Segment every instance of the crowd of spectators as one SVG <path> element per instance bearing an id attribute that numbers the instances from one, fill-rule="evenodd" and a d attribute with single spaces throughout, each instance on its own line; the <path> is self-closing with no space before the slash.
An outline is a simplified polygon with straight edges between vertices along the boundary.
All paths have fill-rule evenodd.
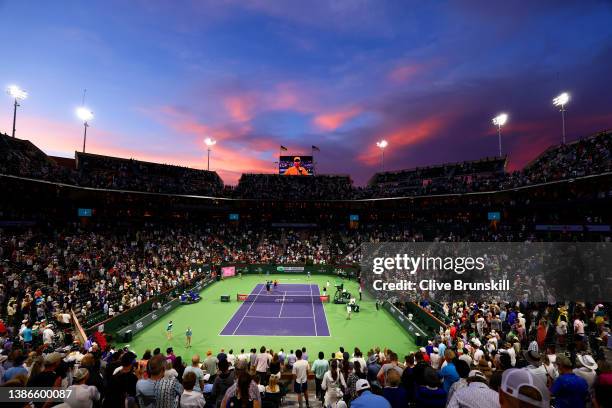
<path id="1" fill-rule="evenodd" d="M 375 347 L 363 352 L 358 348 L 318 351 L 315 356 L 303 348 L 273 350 L 264 346 L 239 350 L 224 349 L 193 354 L 191 361 L 184 361 L 172 348 L 149 350 L 138 356 L 127 348 L 118 349 L 108 344 L 99 344 L 92 336 L 83 345 L 66 339 L 68 346 L 55 350 L 50 343 L 32 340 L 32 330 L 27 318 L 15 334 L 11 328 L 0 323 L 0 387 L 40 386 L 69 388 L 73 392 L 61 407 L 213 407 L 241 406 L 256 407 L 279 407 L 292 398 L 313 406 L 315 398 L 325 407 L 379 408 L 510 407 L 609 407 L 612 400 L 612 368 L 606 356 L 612 349 L 612 337 L 609 332 L 609 312 L 604 305 L 573 304 L 570 308 L 563 304 L 456 303 L 444 304 L 442 312 L 450 323 L 415 352 Z M 420 306 L 431 311 L 431 305 L 424 299 Z M 54 406 L 40 403 L 35 406 Z"/>
<path id="2" fill-rule="evenodd" d="M 341 200 L 467 193 L 511 189 L 535 184 L 605 173 L 612 171 L 612 132 L 606 131 L 568 144 L 553 146 L 544 152 L 522 170 L 506 172 L 506 158 L 489 158 L 397 171 L 376 173 L 366 187 L 354 187 L 350 176 L 322 175 L 303 177 L 288 177 L 272 174 L 243 174 L 235 188 L 225 187 L 216 172 L 85 153 L 76 153 L 75 168 L 58 165 L 35 146 L 29 142 L 0 135 L 0 173 L 105 189 L 131 190 L 158 193 L 194 195 L 250 199 L 294 200 Z"/>
<path id="3" fill-rule="evenodd" d="M 217 265 L 226 263 L 247 264 L 275 264 L 338 265 L 355 264 L 361 261 L 361 247 L 362 243 L 435 241 L 442 242 L 453 242 L 465 240 L 486 242 L 539 241 L 537 235 L 520 233 L 526 225 L 519 223 L 513 228 L 503 230 L 474 226 L 467 236 L 457 235 L 449 231 L 439 230 L 433 234 L 424 232 L 428 224 L 426 220 L 409 224 L 364 224 L 354 229 L 344 227 L 286 228 L 249 224 L 214 223 L 193 225 L 189 223 L 173 225 L 149 222 L 138 227 L 85 226 L 76 223 L 50 229 L 29 229 L 25 231 L 0 230 L 0 283 L 5 288 L 0 294 L 0 311 L 6 311 L 9 304 L 17 304 L 14 322 L 29 316 L 33 322 L 42 320 L 36 315 L 37 309 L 44 309 L 43 318 L 73 309 L 87 327 L 141 304 L 171 289 L 193 280 L 202 273 L 201 265 Z M 40 302 L 40 307 L 25 308 L 24 303 Z M 520 286 L 531 285 L 530 279 L 525 279 Z M 33 296 L 36 291 L 42 291 L 43 296 Z M 601 239 L 610 239 L 602 232 Z"/>
<path id="4" fill-rule="evenodd" d="M 243 174 L 241 177 L 237 186 L 233 191 L 232 197 L 238 198 L 259 199 L 290 199 L 301 200 L 305 199 L 314 200 L 335 200 L 351 198 L 354 196 L 354 189 L 350 177 L 346 176 L 327 175 L 295 177 L 272 174 Z"/>
<path id="5" fill-rule="evenodd" d="M 545 406 L 610 406 L 612 373 L 604 352 L 612 348 L 607 305 L 573 305 L 520 302 L 448 303 L 435 308 L 433 302 L 420 299 L 420 307 L 446 322 L 444 330 L 431 337 L 429 344 L 415 353 L 400 350 L 374 349 L 367 351 L 328 350 L 316 359 L 304 350 L 273 351 L 263 347 L 259 352 L 207 351 L 203 361 L 183 362 L 172 350 L 148 352 L 140 359 L 128 350 L 116 349 L 94 337 L 81 344 L 75 341 L 71 310 L 88 327 L 148 301 L 154 309 L 163 294 L 200 278 L 203 264 L 258 263 L 338 264 L 359 262 L 363 242 L 468 241 L 500 242 L 541 240 L 532 226 L 541 214 L 515 216 L 494 229 L 486 222 L 469 222 L 460 214 L 435 210 L 415 214 L 409 223 L 362 222 L 357 229 L 334 225 L 300 228 L 229 222 L 193 223 L 96 224 L 38 225 L 28 228 L 0 228 L 0 383 L 5 386 L 62 386 L 74 389 L 74 399 L 65 401 L 63 407 L 116 406 L 164 407 L 185 406 L 242 406 L 277 406 L 279 399 L 313 377 L 317 398 L 332 407 L 448 407 Z M 120 180 L 141 178 L 147 191 L 161 191 L 167 177 L 176 180 L 168 185 L 183 191 L 177 180 L 184 176 L 189 185 L 206 190 L 209 182 L 187 169 L 82 154 L 84 177 L 56 164 L 29 142 L 0 136 L 0 153 L 9 160 L 0 162 L 1 173 L 119 189 L 139 187 Z M 519 174 L 506 175 L 502 189 L 610 171 L 610 132 L 549 150 Z M 432 168 L 416 172 L 429 180 L 419 188 L 444 190 L 445 180 L 462 180 L 462 186 L 485 180 L 474 174 L 498 174 L 501 158 Z M 328 188 L 343 198 L 360 196 L 345 178 L 326 178 L 325 187 L 316 188 L 318 178 L 268 177 L 274 180 L 307 179 L 294 186 L 315 186 L 313 198 L 323 199 Z M 276 180 L 265 186 L 267 177 L 253 177 L 253 187 L 239 186 L 231 195 L 257 197 L 257 190 L 275 199 Z M 607 214 L 570 210 L 577 223 L 588 224 L 606 221 Z M 393 190 L 394 176 L 377 176 L 377 183 L 387 185 L 375 195 Z M 563 223 L 562 211 L 548 205 L 544 215 Z M 597 240 L 610 241 L 609 232 L 602 231 Z M 299 195 L 301 187 L 289 187 L 290 194 Z M 471 206 L 483 206 L 476 197 Z M 348 188 L 335 190 L 336 182 Z"/>
<path id="6" fill-rule="evenodd" d="M 178 286 L 189 283 L 202 273 L 200 265 L 211 262 L 217 258 L 214 245 L 215 238 L 204 231 L 194 230 L 187 232 L 169 229 L 145 229 L 134 232 L 84 230 L 74 227 L 46 233 L 29 231 L 19 235 L 10 235 L 0 232 L 0 273 L 2 289 L 0 293 L 0 311 L 6 312 L 12 324 L 26 319 L 36 324 L 74 310 L 84 325 L 88 326 L 123 312 Z"/>
<path id="7" fill-rule="evenodd" d="M 159 193 L 216 196 L 220 194 L 223 188 L 221 180 L 216 172 L 188 168 L 184 167 L 146 162 L 130 159 L 125 159 L 99 155 L 82 153 L 76 153 L 78 179 L 78 185 L 108 189 L 132 190 Z"/>

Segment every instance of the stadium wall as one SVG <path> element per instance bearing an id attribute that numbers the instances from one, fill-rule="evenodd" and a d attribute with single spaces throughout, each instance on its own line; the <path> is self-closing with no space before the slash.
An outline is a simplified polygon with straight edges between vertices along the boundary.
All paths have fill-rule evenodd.
<path id="1" fill-rule="evenodd" d="M 428 333 L 411 320 L 410 320 L 396 307 L 388 301 L 383 302 L 383 308 L 388 311 L 395 320 L 415 339 L 415 344 L 420 347 L 426 345 L 429 337 Z"/>
<path id="2" fill-rule="evenodd" d="M 359 275 L 359 267 L 355 265 L 311 265 L 289 264 L 280 265 L 272 264 L 245 264 L 230 263 L 221 265 L 223 267 L 230 267 L 232 266 L 236 268 L 236 273 L 249 274 L 273 274 L 277 273 L 284 274 L 300 274 L 309 273 L 319 275 L 334 275 L 345 278 L 354 279 Z"/>
<path id="3" fill-rule="evenodd" d="M 166 314 L 181 304 L 179 298 L 175 298 L 164 305 L 159 309 L 145 315 L 133 323 L 123 327 L 114 333 L 115 338 L 119 341 L 131 341 L 131 337 L 126 339 L 125 337 L 126 333 L 131 332 L 132 337 L 134 335 L 148 326 L 159 318 Z"/>

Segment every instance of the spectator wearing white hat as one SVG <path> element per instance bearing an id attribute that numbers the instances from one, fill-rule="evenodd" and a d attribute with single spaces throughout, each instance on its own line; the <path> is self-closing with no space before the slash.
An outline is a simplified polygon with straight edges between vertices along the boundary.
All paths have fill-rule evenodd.
<path id="1" fill-rule="evenodd" d="M 434 347 L 432 352 L 430 355 L 430 363 L 432 367 L 432 368 L 436 369 L 436 370 L 440 368 L 441 362 L 443 359 L 439 352 L 439 351 L 438 347 Z"/>
<path id="2" fill-rule="evenodd" d="M 100 394 L 95 386 L 87 385 L 85 384 L 89 376 L 89 372 L 87 368 L 79 368 L 75 373 L 73 377 L 74 384 L 67 388 L 71 391 L 71 392 L 68 398 L 63 401 L 72 408 L 92 408 L 94 401 L 100 400 Z"/>
<path id="3" fill-rule="evenodd" d="M 44 344 L 47 345 L 51 344 L 55 335 L 51 325 L 46 325 L 46 326 L 42 333 L 43 341 Z"/>
<path id="4" fill-rule="evenodd" d="M 356 387 L 356 391 L 358 396 L 351 404 L 351 408 L 391 408 L 390 404 L 384 397 L 377 395 L 371 393 L 370 388 L 370 383 L 366 380 L 362 379 L 357 382 Z"/>
<path id="5" fill-rule="evenodd" d="M 473 338 L 471 342 L 473 347 L 473 356 L 472 354 L 473 365 L 477 366 L 480 360 L 484 355 L 484 353 L 481 347 L 482 344 L 478 338 Z"/>
<path id="6" fill-rule="evenodd" d="M 576 360 L 577 367 L 573 371 L 576 375 L 583 378 L 587 383 L 591 393 L 597 378 L 596 370 L 598 369 L 598 364 L 591 355 L 587 354 L 577 355 Z"/>
<path id="7" fill-rule="evenodd" d="M 530 408 L 550 408 L 550 394 L 545 385 L 541 384 L 529 370 L 521 369 L 509 369 L 504 371 L 501 384 L 499 390 L 499 403 L 502 408 L 511 408 L 515 407 Z"/>

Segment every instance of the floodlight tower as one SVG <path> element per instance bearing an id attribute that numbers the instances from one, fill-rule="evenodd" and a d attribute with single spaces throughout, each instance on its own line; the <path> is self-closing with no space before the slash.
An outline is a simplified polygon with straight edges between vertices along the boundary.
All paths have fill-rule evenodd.
<path id="1" fill-rule="evenodd" d="M 214 146 L 217 142 L 217 141 L 211 138 L 206 138 L 204 141 L 205 145 L 206 143 L 208 155 L 207 156 L 207 169 L 209 172 L 210 168 L 210 154 L 212 146 Z"/>
<path id="2" fill-rule="evenodd" d="M 388 146 L 388 142 L 384 139 L 376 143 L 376 146 L 380 148 L 381 150 L 381 171 L 384 171 L 384 151 L 387 146 Z"/>
<path id="3" fill-rule="evenodd" d="M 558 107 L 561 113 L 562 119 L 562 143 L 564 144 L 566 143 L 565 124 L 565 106 L 568 102 L 571 96 L 566 92 L 564 92 L 559 95 L 553 99 L 553 105 Z"/>
<path id="4" fill-rule="evenodd" d="M 14 100 L 14 111 L 13 118 L 12 137 L 15 138 L 16 128 L 16 118 L 17 108 L 20 106 L 19 101 L 26 99 L 29 94 L 15 85 L 11 85 L 7 88 L 7 92 Z"/>
<path id="5" fill-rule="evenodd" d="M 94 118 L 93 117 L 93 112 L 87 108 L 83 106 L 76 109 L 76 113 L 77 117 L 83 121 L 84 126 L 83 149 L 83 153 L 85 153 L 86 149 L 86 145 L 87 129 L 89 126 L 88 121 L 89 121 Z"/>
<path id="6" fill-rule="evenodd" d="M 508 115 L 506 113 L 502 113 L 492 119 L 492 123 L 496 126 L 498 127 L 498 135 L 499 153 L 499 157 L 502 157 L 502 153 L 501 134 L 501 127 L 505 125 L 508 119 Z"/>

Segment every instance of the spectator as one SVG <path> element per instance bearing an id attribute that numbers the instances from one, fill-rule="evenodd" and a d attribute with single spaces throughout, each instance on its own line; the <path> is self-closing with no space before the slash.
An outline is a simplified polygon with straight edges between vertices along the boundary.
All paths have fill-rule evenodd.
<path id="1" fill-rule="evenodd" d="M 377 395 L 373 394 L 370 390 L 370 385 L 368 381 L 362 379 L 357 382 L 356 387 L 358 397 L 351 402 L 351 408 L 391 408 L 390 404 L 384 397 Z"/>
<path id="2" fill-rule="evenodd" d="M 255 367 L 257 375 L 259 379 L 259 382 L 263 385 L 267 384 L 267 374 L 269 367 L 271 359 L 270 354 L 266 352 L 266 347 L 261 345 L 260 352 L 256 357 L 255 362 Z"/>
<path id="3" fill-rule="evenodd" d="M 338 360 L 333 358 L 329 370 L 324 375 L 321 386 L 323 391 L 325 392 L 324 399 L 324 406 L 326 407 L 335 405 L 339 401 L 341 401 L 344 395 L 342 389 L 346 389 L 346 383 L 343 375 L 338 366 Z"/>
<path id="4" fill-rule="evenodd" d="M 433 368 L 427 367 L 424 373 L 424 384 L 417 386 L 415 392 L 415 402 L 417 408 L 445 408 L 447 397 L 447 393 L 442 386 L 440 379 Z"/>
<path id="5" fill-rule="evenodd" d="M 467 379 L 468 385 L 456 391 L 449 400 L 447 408 L 495 408 L 500 406 L 499 397 L 498 393 L 492 390 L 488 387 L 486 378 L 484 374 L 477 370 L 472 370 L 469 374 Z"/>
<path id="6" fill-rule="evenodd" d="M 206 402 L 201 392 L 195 390 L 194 388 L 197 382 L 197 378 L 195 373 L 193 371 L 189 371 L 184 374 L 183 379 L 183 392 L 181 396 L 180 403 L 180 408 L 204 408 Z"/>
<path id="7" fill-rule="evenodd" d="M 130 352 L 126 352 L 121 357 L 121 369 L 109 378 L 108 381 L 106 397 L 103 404 L 105 408 L 111 408 L 125 405 L 125 401 L 134 402 L 136 397 L 136 385 L 138 381 L 138 378 L 135 373 L 135 367 L 138 364 L 135 359 L 136 355 Z"/>
<path id="8" fill-rule="evenodd" d="M 237 383 L 228 389 L 221 405 L 223 407 L 231 406 L 229 407 L 252 408 L 261 408 L 261 402 L 258 389 L 256 385 L 252 380 L 252 378 L 246 371 L 241 371 L 238 376 Z"/>
<path id="9" fill-rule="evenodd" d="M 100 400 L 100 394 L 95 386 L 86 385 L 85 383 L 89 374 L 88 368 L 79 368 L 73 376 L 74 385 L 67 387 L 71 392 L 68 398 L 64 400 L 71 408 L 92 408 L 94 403 Z"/>
<path id="10" fill-rule="evenodd" d="M 306 402 L 306 406 L 309 406 L 307 387 L 308 383 L 308 372 L 310 368 L 308 361 L 302 359 L 302 350 L 298 349 L 295 354 L 297 359 L 293 366 L 292 372 L 294 381 L 294 392 L 298 394 L 298 401 L 301 406 L 302 402 L 302 394 Z"/>
<path id="11" fill-rule="evenodd" d="M 559 372 L 559 376 L 554 382 L 550 391 L 554 395 L 556 408 L 577 408 L 586 407 L 588 396 L 588 392 L 589 388 L 587 383 L 583 378 L 576 375 L 572 370 L 572 364 L 569 358 L 563 354 L 558 354 L 556 360 Z"/>
<path id="12" fill-rule="evenodd" d="M 217 408 L 221 407 L 221 402 L 226 392 L 234 383 L 235 379 L 234 375 L 234 371 L 229 371 L 229 362 L 227 358 L 219 360 L 218 367 L 218 371 L 212 389 L 211 396 L 211 400 L 215 402 Z"/>
<path id="13" fill-rule="evenodd" d="M 499 391 L 499 403 L 502 408 L 509 408 L 518 406 L 528 408 L 546 408 L 550 406 L 550 395 L 548 389 L 538 380 L 533 375 L 530 370 L 522 369 L 509 369 L 504 371 Z"/>
<path id="14" fill-rule="evenodd" d="M 318 359 L 315 360 L 313 364 L 312 369 L 315 375 L 316 397 L 322 401 L 324 397 L 324 393 L 321 385 L 325 374 L 329 368 L 329 362 L 324 358 L 324 354 L 321 350 L 318 354 Z"/>
<path id="15" fill-rule="evenodd" d="M 387 383 L 383 391 L 383 395 L 389 402 L 392 408 L 405 408 L 408 403 L 408 394 L 404 388 L 400 387 L 401 381 L 401 375 L 395 370 L 390 370 L 387 374 L 385 383 Z"/>
<path id="16" fill-rule="evenodd" d="M 453 383 L 459 380 L 459 376 L 454 363 L 455 355 L 454 351 L 447 349 L 444 354 L 446 365 L 440 370 L 439 375 L 443 380 L 443 387 L 445 392 L 448 392 Z"/>
<path id="17" fill-rule="evenodd" d="M 164 356 L 160 354 L 154 356 L 149 360 L 148 367 L 148 377 L 138 380 L 136 387 L 136 397 L 140 408 L 156 408 L 158 396 L 156 385 L 158 381 L 162 379 L 164 374 L 165 360 Z"/>
<path id="18" fill-rule="evenodd" d="M 207 357 L 202 364 L 202 366 L 204 370 L 204 372 L 210 374 L 210 381 L 213 382 L 217 373 L 217 367 L 218 359 L 214 356 L 212 355 L 212 351 L 208 349 L 207 353 Z"/>
<path id="19" fill-rule="evenodd" d="M 196 392 L 203 392 L 204 386 L 204 373 L 200 366 L 200 357 L 197 353 L 192 356 L 192 362 L 191 366 L 185 368 L 183 375 L 183 380 L 189 372 L 193 372 L 196 378 L 196 381 L 193 390 Z"/>

